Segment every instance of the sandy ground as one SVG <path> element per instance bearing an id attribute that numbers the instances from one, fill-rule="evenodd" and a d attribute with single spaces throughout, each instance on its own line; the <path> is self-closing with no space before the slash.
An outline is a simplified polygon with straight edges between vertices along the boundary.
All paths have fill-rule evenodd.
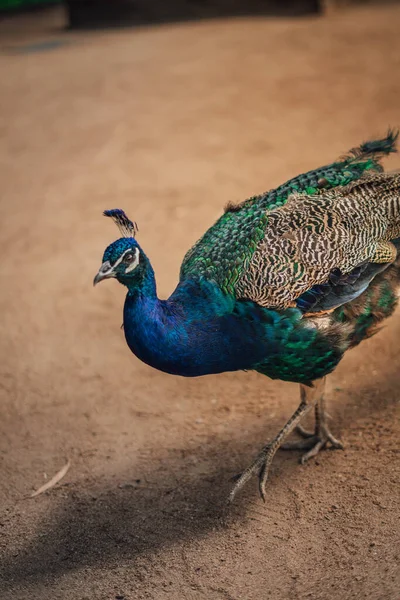
<path id="1" fill-rule="evenodd" d="M 161 297 L 173 290 L 183 254 L 220 213 L 223 205 L 269 188 L 302 171 L 327 162 L 369 136 L 384 133 L 388 124 L 400 124 L 400 7 L 348 11 L 332 18 L 227 20 L 78 35 L 58 31 L 63 15 L 55 11 L 43 22 L 36 16 L 23 21 L 2 22 L 0 63 L 1 175 L 1 294 L 0 551 L 2 600 L 64 599 L 68 600 L 161 599 L 187 600 L 342 599 L 398 600 L 400 587 L 399 424 L 399 314 L 391 319 L 384 331 L 349 354 L 329 380 L 328 392 L 333 429 L 347 444 L 343 452 L 325 451 L 315 461 L 300 467 L 297 453 L 280 453 L 274 462 L 266 506 L 258 498 L 255 480 L 238 498 L 224 523 L 220 517 L 232 475 L 245 466 L 298 405 L 298 387 L 244 372 L 187 380 L 156 372 L 131 356 L 120 330 L 124 289 L 113 281 L 91 288 L 105 246 L 117 236 L 115 226 L 101 216 L 103 208 L 124 207 L 140 226 L 140 242 L 154 263 Z M 68 458 L 72 466 L 61 484 L 34 499 L 26 498 L 60 469 Z M 41 53 L 23 45 L 45 41 L 69 42 Z M 394 156 L 387 167 L 400 164 Z"/>

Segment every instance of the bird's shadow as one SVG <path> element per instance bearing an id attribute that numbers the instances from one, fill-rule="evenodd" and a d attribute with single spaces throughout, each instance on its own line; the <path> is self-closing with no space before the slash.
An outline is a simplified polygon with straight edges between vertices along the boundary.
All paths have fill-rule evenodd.
<path id="1" fill-rule="evenodd" d="M 44 577 L 56 578 L 68 571 L 92 565 L 103 566 L 126 559 L 132 562 L 141 555 L 157 551 L 160 547 L 189 539 L 199 538 L 218 528 L 231 526 L 235 521 L 250 518 L 252 510 L 263 511 L 263 505 L 255 494 L 256 482 L 245 489 L 231 507 L 225 506 L 235 468 L 246 466 L 265 439 L 275 434 L 281 423 L 275 418 L 266 425 L 258 422 L 253 429 L 243 434 L 238 425 L 236 431 L 231 431 L 229 439 L 213 438 L 206 450 L 203 444 L 190 450 L 176 448 L 173 460 L 159 449 L 148 470 L 144 466 L 136 465 L 132 470 L 139 479 L 134 479 L 132 473 L 118 473 L 114 479 L 94 484 L 92 478 L 88 488 L 83 484 L 63 485 L 51 491 L 56 500 L 56 508 L 44 517 L 36 535 L 17 556 L 10 556 L 2 562 L 2 580 L 11 583 L 40 583 Z M 367 402 L 360 406 L 345 394 L 335 398 L 330 411 L 346 438 L 346 422 L 363 417 L 373 418 L 375 413 L 382 417 L 382 397 L 386 397 L 387 407 L 396 402 L 392 389 L 398 378 L 394 372 L 391 379 L 385 377 L 381 384 L 381 396 L 370 394 L 368 387 L 354 390 L 357 397 L 367 396 Z M 304 485 L 311 476 L 312 462 L 306 467 L 297 464 L 298 452 L 282 453 L 276 455 L 269 483 L 269 492 L 274 501 L 288 496 L 289 483 L 296 469 L 309 469 Z M 192 460 L 198 454 L 202 456 L 201 466 Z M 43 496 L 26 502 L 43 501 Z M 266 519 L 270 508 L 266 506 Z"/>
<path id="2" fill-rule="evenodd" d="M 1 563 L 1 579 L 10 583 L 40 583 L 44 577 L 56 578 L 68 571 L 91 565 L 99 566 L 127 559 L 131 562 L 141 555 L 178 541 L 203 536 L 209 531 L 227 527 L 233 520 L 246 515 L 242 501 L 229 506 L 226 502 L 235 470 L 234 462 L 243 463 L 254 454 L 254 436 L 247 432 L 246 436 L 237 440 L 216 440 L 205 450 L 203 445 L 191 449 L 175 448 L 173 458 L 159 450 L 157 454 L 152 453 L 151 467 L 132 463 L 132 471 L 116 473 L 112 480 L 95 483 L 91 477 L 87 487 L 84 481 L 74 485 L 63 484 L 51 490 L 47 498 L 54 497 L 56 509 L 44 516 L 32 541 L 17 555 L 13 554 Z M 282 461 L 288 462 L 287 457 L 281 456 L 274 467 L 274 479 Z M 255 494 L 256 481 L 241 495 Z M 42 502 L 47 497 L 43 496 L 23 502 Z M 194 458 L 201 454 L 201 466 Z M 288 463 L 289 469 L 297 467 L 295 458 L 291 467 Z M 259 502 L 257 496 L 253 495 L 253 501 Z"/>

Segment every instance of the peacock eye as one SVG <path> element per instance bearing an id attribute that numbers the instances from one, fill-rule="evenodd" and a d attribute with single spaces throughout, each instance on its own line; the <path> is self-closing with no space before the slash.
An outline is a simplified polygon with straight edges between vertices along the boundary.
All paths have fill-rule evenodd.
<path id="1" fill-rule="evenodd" d="M 131 252 L 129 252 L 125 254 L 123 261 L 124 263 L 129 264 L 132 262 L 134 258 L 134 254 Z"/>

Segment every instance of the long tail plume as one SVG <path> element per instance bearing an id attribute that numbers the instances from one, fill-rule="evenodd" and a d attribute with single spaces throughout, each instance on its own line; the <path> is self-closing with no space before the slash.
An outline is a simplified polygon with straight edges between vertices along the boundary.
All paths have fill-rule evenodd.
<path id="1" fill-rule="evenodd" d="M 389 129 L 385 138 L 364 142 L 358 147 L 351 149 L 346 155 L 342 156 L 340 160 L 343 162 L 351 163 L 371 160 L 375 163 L 377 167 L 380 167 L 380 161 L 385 156 L 397 152 L 397 140 L 399 135 L 399 131 L 395 129 Z"/>

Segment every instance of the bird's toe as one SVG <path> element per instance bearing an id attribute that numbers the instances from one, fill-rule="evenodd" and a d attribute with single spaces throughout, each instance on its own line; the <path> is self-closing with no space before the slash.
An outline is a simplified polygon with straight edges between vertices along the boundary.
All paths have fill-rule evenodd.
<path id="1" fill-rule="evenodd" d="M 301 437 L 305 438 L 305 439 L 314 437 L 315 436 L 315 432 L 313 431 L 309 431 L 305 429 L 300 425 L 297 425 L 296 430 L 296 431 Z"/>

